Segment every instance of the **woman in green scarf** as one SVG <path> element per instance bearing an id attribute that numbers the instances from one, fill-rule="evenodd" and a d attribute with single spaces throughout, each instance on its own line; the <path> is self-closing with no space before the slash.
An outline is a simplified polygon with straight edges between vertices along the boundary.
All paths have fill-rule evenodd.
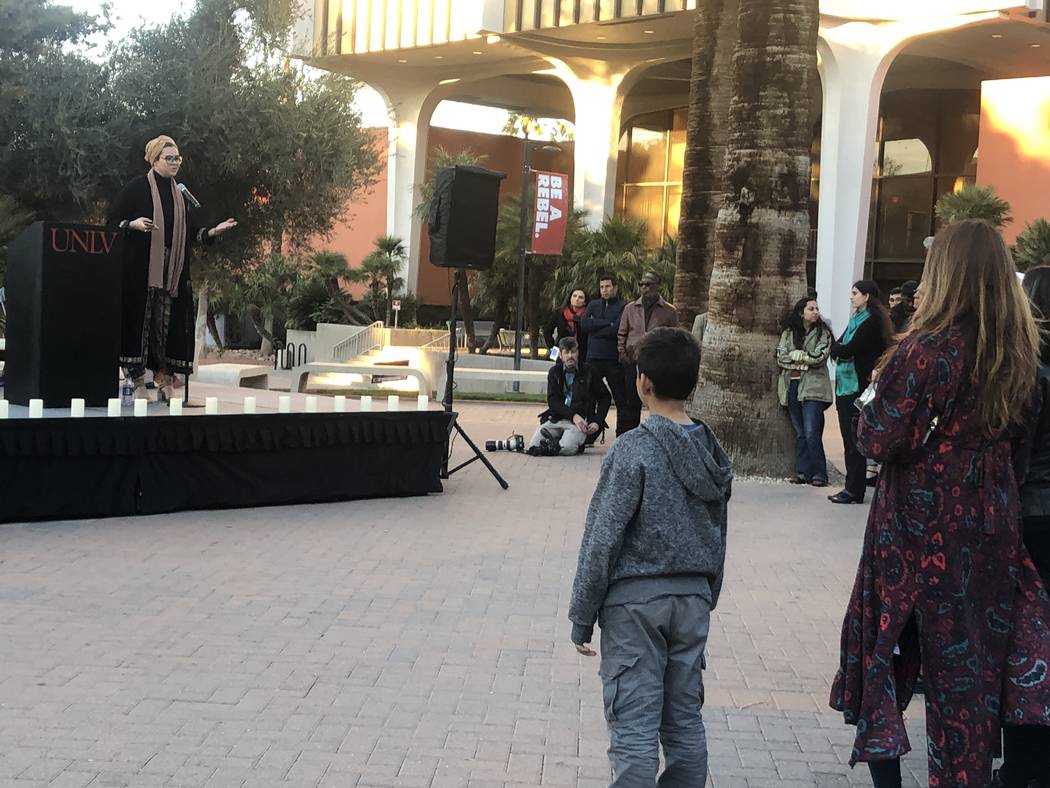
<path id="1" fill-rule="evenodd" d="M 863 503 L 866 489 L 866 460 L 857 450 L 856 435 L 859 412 L 855 401 L 871 381 L 871 375 L 879 359 L 892 342 L 892 324 L 877 284 L 869 279 L 855 282 L 851 292 L 851 304 L 855 311 L 842 336 L 831 347 L 831 357 L 835 362 L 835 384 L 836 406 L 845 453 L 846 478 L 844 490 L 828 498 L 833 502 L 842 504 Z"/>

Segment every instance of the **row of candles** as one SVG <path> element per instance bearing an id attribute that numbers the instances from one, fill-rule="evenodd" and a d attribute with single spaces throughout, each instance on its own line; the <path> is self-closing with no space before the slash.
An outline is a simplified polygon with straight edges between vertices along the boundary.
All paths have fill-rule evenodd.
<path id="1" fill-rule="evenodd" d="M 85 400 L 81 398 L 73 398 L 70 405 L 70 417 L 81 418 L 85 416 Z M 43 418 L 43 399 L 30 399 L 29 404 L 29 418 Z M 112 397 L 108 401 L 107 416 L 119 418 L 122 414 L 121 399 Z M 245 396 L 243 402 L 243 414 L 254 414 L 258 412 L 257 398 L 253 396 Z M 217 397 L 206 397 L 205 402 L 205 415 L 219 415 L 219 401 Z M 333 399 L 333 412 L 341 413 L 347 411 L 347 396 L 337 394 Z M 134 403 L 134 416 L 139 417 L 147 416 L 148 399 L 136 399 Z M 305 413 L 319 413 L 319 397 L 307 396 L 305 400 Z M 291 413 L 291 397 L 282 395 L 278 399 L 278 413 L 286 414 Z M 183 415 L 183 399 L 174 398 L 169 403 L 169 415 Z M 387 400 L 387 411 L 400 411 L 400 398 L 396 395 L 388 395 Z M 360 398 L 359 411 L 373 411 L 373 397 L 366 395 Z M 419 394 L 416 400 L 416 409 L 422 411 L 429 410 L 429 396 Z M 0 419 L 9 418 L 9 401 L 0 398 Z"/>

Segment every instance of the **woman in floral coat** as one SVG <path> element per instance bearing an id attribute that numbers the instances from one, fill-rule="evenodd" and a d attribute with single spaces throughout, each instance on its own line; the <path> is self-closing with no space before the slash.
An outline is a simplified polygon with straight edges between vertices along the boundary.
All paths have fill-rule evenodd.
<path id="1" fill-rule="evenodd" d="M 840 668 L 832 686 L 831 704 L 858 728 L 851 762 L 868 761 L 876 787 L 901 785 L 899 757 L 911 749 L 902 718 L 921 665 L 925 683 L 930 787 L 988 787 L 1002 722 L 1050 725 L 1050 687 L 1045 660 L 1050 654 L 1050 600 L 1021 544 L 1019 498 L 1011 462 L 1011 440 L 1033 393 L 1040 338 L 1000 233 L 986 223 L 967 220 L 940 231 L 929 252 L 923 282 L 923 299 L 908 334 L 879 373 L 876 397 L 863 411 L 857 435 L 861 453 L 883 464 L 867 527 L 857 577 L 843 625 Z"/>

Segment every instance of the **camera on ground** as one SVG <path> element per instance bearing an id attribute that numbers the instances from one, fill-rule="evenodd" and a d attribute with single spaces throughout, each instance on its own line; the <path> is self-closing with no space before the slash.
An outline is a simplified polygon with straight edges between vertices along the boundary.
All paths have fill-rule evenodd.
<path id="1" fill-rule="evenodd" d="M 521 453 L 525 451 L 525 440 L 523 435 L 519 434 L 512 434 L 504 440 L 487 440 L 485 443 L 486 450 L 491 452 L 496 451 L 508 451 Z"/>

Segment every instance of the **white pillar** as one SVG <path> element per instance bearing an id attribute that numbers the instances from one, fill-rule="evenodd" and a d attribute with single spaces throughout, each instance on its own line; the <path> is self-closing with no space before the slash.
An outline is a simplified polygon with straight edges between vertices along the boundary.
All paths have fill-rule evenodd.
<path id="1" fill-rule="evenodd" d="M 547 59 L 554 65 L 553 71 L 568 87 L 574 103 L 574 161 L 573 184 L 574 208 L 584 210 L 587 225 L 596 229 L 606 217 L 614 213 L 616 176 L 621 117 L 624 97 L 642 68 L 629 69 L 629 65 L 604 61 Z"/>
<path id="2" fill-rule="evenodd" d="M 416 292 L 420 267 L 419 250 L 423 222 L 414 212 L 419 201 L 418 188 L 426 177 L 427 147 L 430 119 L 440 99 L 433 84 L 421 86 L 373 83 L 383 96 L 391 116 L 388 141 L 387 194 L 387 211 L 386 232 L 403 240 L 407 254 L 407 270 L 404 276 L 408 292 Z"/>
<path id="3" fill-rule="evenodd" d="M 823 82 L 823 110 L 821 142 L 816 284 L 822 310 L 837 334 L 844 330 L 850 315 L 849 293 L 853 282 L 862 278 L 868 227 L 879 105 L 885 70 L 883 53 L 842 46 L 822 40 L 819 47 Z"/>
<path id="4" fill-rule="evenodd" d="M 844 330 L 850 316 L 849 294 L 852 283 L 862 277 L 867 239 L 879 107 L 883 83 L 892 61 L 908 42 L 924 36 L 996 20 L 996 12 L 927 16 L 891 23 L 851 22 L 822 26 L 818 46 L 823 87 L 823 109 L 816 284 L 823 313 L 829 317 L 836 334 Z"/>

